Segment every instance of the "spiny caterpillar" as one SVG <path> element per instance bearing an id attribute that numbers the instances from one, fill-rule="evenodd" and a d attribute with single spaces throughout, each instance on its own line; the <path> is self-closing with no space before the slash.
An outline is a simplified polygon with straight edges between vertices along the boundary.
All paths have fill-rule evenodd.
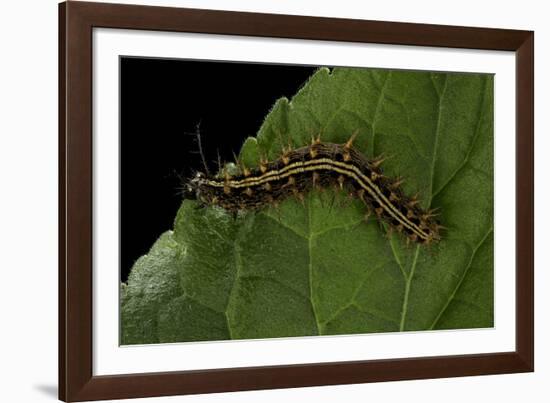
<path id="1" fill-rule="evenodd" d="M 258 167 L 251 169 L 242 166 L 240 174 L 232 175 L 225 168 L 216 177 L 199 172 L 187 184 L 187 193 L 204 205 L 215 205 L 231 212 L 242 210 L 255 210 L 275 204 L 291 195 L 303 201 L 303 194 L 311 190 L 335 186 L 362 200 L 367 207 L 366 219 L 373 211 L 379 220 L 388 223 L 390 230 L 394 230 L 407 236 L 407 242 L 411 241 L 424 244 L 429 244 L 440 240 L 439 229 L 443 228 L 435 218 L 434 210 L 423 211 L 417 197 L 407 197 L 401 189 L 402 179 L 392 179 L 385 177 L 380 166 L 384 159 L 369 160 L 353 146 L 354 135 L 345 144 L 323 143 L 319 138 L 313 139 L 310 145 L 295 149 L 285 148 L 279 158 L 273 161 L 261 160 Z"/>

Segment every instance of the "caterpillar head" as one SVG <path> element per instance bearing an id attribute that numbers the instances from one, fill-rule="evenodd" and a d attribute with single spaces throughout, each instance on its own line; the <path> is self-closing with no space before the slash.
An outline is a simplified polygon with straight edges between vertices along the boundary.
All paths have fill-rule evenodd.
<path id="1" fill-rule="evenodd" d="M 183 198 L 186 199 L 197 200 L 201 200 L 200 194 L 202 185 L 204 184 L 206 179 L 206 175 L 201 172 L 197 172 L 194 177 L 185 183 L 183 191 Z"/>

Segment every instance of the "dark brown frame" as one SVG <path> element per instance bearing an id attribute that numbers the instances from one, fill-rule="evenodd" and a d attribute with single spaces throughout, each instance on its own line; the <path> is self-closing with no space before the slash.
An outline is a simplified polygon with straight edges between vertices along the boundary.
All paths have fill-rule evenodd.
<path id="1" fill-rule="evenodd" d="M 159 7 L 77 2 L 67 2 L 59 5 L 59 399 L 66 401 L 76 401 L 294 387 L 521 372 L 534 371 L 534 253 L 533 226 L 534 170 L 533 159 L 534 143 L 534 32 L 525 31 L 325 18 Z M 516 350 L 498 353 L 273 366 L 105 376 L 92 376 L 92 51 L 92 29 L 98 27 L 287 38 L 514 51 L 516 55 L 517 124 L 516 131 L 517 161 L 516 212 L 517 237 L 516 248 Z"/>

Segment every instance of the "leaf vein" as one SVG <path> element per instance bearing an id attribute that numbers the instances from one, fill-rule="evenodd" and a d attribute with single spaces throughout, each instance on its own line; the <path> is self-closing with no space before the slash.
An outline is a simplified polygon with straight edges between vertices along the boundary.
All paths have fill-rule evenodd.
<path id="1" fill-rule="evenodd" d="M 474 136 L 469 148 L 463 161 L 457 168 L 450 176 L 447 181 L 434 192 L 432 196 L 432 199 L 444 189 L 457 175 L 467 164 L 469 160 L 471 154 L 478 139 L 480 134 L 480 130 L 481 122 L 483 119 L 486 104 L 484 101 L 487 94 L 487 88 L 490 83 L 489 80 L 486 80 L 486 84 L 483 91 L 482 97 L 482 107 L 480 107 L 480 110 Z"/>
<path id="2" fill-rule="evenodd" d="M 308 238 L 308 251 L 309 287 L 310 296 L 309 301 L 310 302 L 318 334 L 321 334 L 321 327 L 315 305 L 313 295 L 314 295 L 313 290 L 313 273 L 312 250 L 312 246 L 311 225 L 311 208 L 307 208 L 308 226 L 308 231 L 310 235 Z"/>
<path id="3" fill-rule="evenodd" d="M 405 288 L 405 292 L 403 302 L 401 317 L 400 325 L 399 330 L 404 331 L 406 320 L 411 285 L 413 277 L 415 272 L 420 247 L 418 244 L 417 246 L 411 268 L 410 275 L 406 278 Z"/>
<path id="4" fill-rule="evenodd" d="M 439 101 L 438 114 L 436 126 L 435 136 L 432 159 L 432 163 L 430 171 L 431 176 L 430 183 L 430 205 L 433 198 L 433 187 L 435 172 L 435 168 L 437 157 L 437 153 L 439 145 L 439 139 L 441 135 L 441 130 L 440 130 L 442 110 L 443 98 L 447 89 L 447 85 L 448 79 L 446 74 L 444 83 L 443 88 L 439 97 Z"/>
<path id="5" fill-rule="evenodd" d="M 461 286 L 473 262 L 475 256 L 477 252 L 486 240 L 488 236 L 492 233 L 493 229 L 491 228 L 485 235 L 479 243 L 474 249 L 471 255 L 470 260 L 468 264 L 456 286 L 438 315 L 437 315 L 429 329 L 434 329 L 440 319 L 454 298 L 457 292 Z"/>
<path id="6" fill-rule="evenodd" d="M 402 263 L 397 254 L 397 252 L 395 248 L 395 241 L 394 243 L 395 238 L 393 235 L 390 240 L 390 244 L 393 255 L 394 258 L 397 263 L 404 278 L 407 279 L 407 275 L 405 271 Z"/>
<path id="7" fill-rule="evenodd" d="M 391 73 L 391 69 L 386 76 L 383 84 L 380 90 L 380 93 L 378 98 L 372 123 L 372 155 L 376 154 L 375 146 L 376 130 L 376 122 L 379 112 L 382 103 L 385 96 L 385 93 L 387 88 L 387 84 L 390 78 L 392 71 Z"/>
<path id="8" fill-rule="evenodd" d="M 246 226 L 241 226 L 238 232 L 233 245 L 233 258 L 235 266 L 235 274 L 229 295 L 227 301 L 226 308 L 224 312 L 225 315 L 230 339 L 234 339 L 231 328 L 230 323 L 230 319 L 228 313 L 231 302 L 235 297 L 235 292 L 237 284 L 241 275 L 241 268 L 243 264 L 242 259 L 239 248 L 240 243 L 244 237 L 245 230 Z"/>

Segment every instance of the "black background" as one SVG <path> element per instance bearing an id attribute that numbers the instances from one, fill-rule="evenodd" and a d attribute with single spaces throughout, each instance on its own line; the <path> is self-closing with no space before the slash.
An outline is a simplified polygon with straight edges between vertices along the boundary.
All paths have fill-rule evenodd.
<path id="1" fill-rule="evenodd" d="M 181 192 L 183 181 L 203 166 L 194 134 L 199 123 L 203 149 L 211 169 L 216 167 L 217 152 L 218 148 L 223 161 L 233 161 L 233 152 L 238 153 L 244 139 L 249 136 L 254 136 L 276 100 L 281 96 L 292 97 L 317 67 L 162 59 L 149 59 L 124 57 L 120 59 L 121 185 L 121 280 L 125 282 L 134 261 L 147 252 L 160 235 L 173 227 L 173 221 L 182 199 Z"/>

